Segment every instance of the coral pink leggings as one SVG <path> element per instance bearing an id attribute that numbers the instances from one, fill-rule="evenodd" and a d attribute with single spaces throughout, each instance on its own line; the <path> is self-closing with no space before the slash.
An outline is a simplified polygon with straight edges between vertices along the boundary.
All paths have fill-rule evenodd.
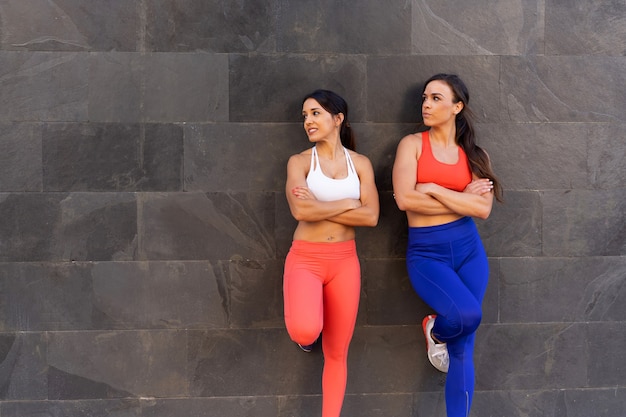
<path id="1" fill-rule="evenodd" d="M 322 382 L 322 417 L 340 417 L 347 381 L 347 355 L 357 316 L 360 292 L 360 267 L 354 240 L 334 243 L 322 243 L 297 240 L 292 243 L 291 249 L 286 257 L 283 288 L 285 321 L 288 333 L 294 342 L 304 345 L 312 344 L 322 332 L 322 347 L 324 355 L 324 364 Z"/>

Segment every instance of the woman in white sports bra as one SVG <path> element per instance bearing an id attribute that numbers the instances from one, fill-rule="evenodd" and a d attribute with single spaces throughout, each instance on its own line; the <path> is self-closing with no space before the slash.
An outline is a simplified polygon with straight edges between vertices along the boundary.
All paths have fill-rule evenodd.
<path id="1" fill-rule="evenodd" d="M 339 95 L 327 90 L 317 90 L 304 98 L 302 111 L 305 131 L 313 147 L 290 157 L 287 168 L 286 195 L 292 215 L 298 222 L 291 247 L 285 261 L 284 282 L 283 286 L 285 323 L 291 339 L 308 352 L 321 333 L 324 364 L 322 383 L 322 417 L 339 417 L 344 397 L 347 379 L 347 355 L 356 320 L 360 293 L 360 266 L 355 243 L 355 226 L 376 226 L 379 215 L 379 202 L 372 165 L 368 158 L 354 151 L 354 136 L 349 124 L 347 103 Z"/>

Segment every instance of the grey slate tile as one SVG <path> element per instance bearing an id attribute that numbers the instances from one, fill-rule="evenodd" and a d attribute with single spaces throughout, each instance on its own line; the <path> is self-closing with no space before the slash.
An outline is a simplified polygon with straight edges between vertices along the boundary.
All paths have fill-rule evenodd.
<path id="1" fill-rule="evenodd" d="M 366 74 L 365 57 L 357 55 L 239 55 L 231 54 L 229 58 L 229 74 L 230 122 L 301 122 L 302 100 L 304 96 L 319 88 L 332 90 L 340 95 L 347 101 L 349 108 L 349 118 L 352 123 L 365 120 Z"/>
<path id="2" fill-rule="evenodd" d="M 284 194 L 287 162 L 290 156 L 311 147 L 301 124 L 265 123 L 218 123 L 214 124 L 190 124 L 185 127 L 185 191 L 228 191 L 245 192 L 272 191 Z"/>
<path id="3" fill-rule="evenodd" d="M 47 399 L 47 392 L 48 386 L 46 378 L 47 372 L 47 360 L 46 355 L 47 339 L 44 333 L 29 333 L 17 332 L 15 333 L 0 333 L 0 399 L 12 401 L 20 400 L 35 401 L 35 402 Z M 5 415 L 1 407 L 0 415 Z M 0 406 L 2 407 L 4 401 L 0 401 Z"/>
<path id="4" fill-rule="evenodd" d="M 626 108 L 626 98 L 620 89 L 615 87 L 626 84 L 626 63 L 622 57 L 611 57 L 597 56 L 592 59 L 582 56 L 536 56 L 520 57 L 506 56 L 501 58 L 501 71 L 500 90 L 502 106 L 500 111 L 503 120 L 518 122 L 622 122 L 626 117 L 622 109 Z M 598 79 L 607 80 L 599 83 L 588 81 Z"/>
<path id="5" fill-rule="evenodd" d="M 221 193 L 146 193 L 140 197 L 140 212 L 141 222 L 139 254 L 140 259 L 151 260 L 212 260 L 247 259 L 262 260 L 275 258 L 275 245 L 273 237 L 274 221 L 274 196 L 270 193 Z"/>
<path id="6" fill-rule="evenodd" d="M 44 190 L 49 191 L 182 191 L 183 153 L 183 132 L 180 126 L 168 124 L 124 124 L 90 123 L 88 124 L 63 124 L 45 125 L 43 135 L 43 162 Z"/>
<path id="7" fill-rule="evenodd" d="M 199 51 L 223 53 L 270 52 L 275 50 L 275 32 L 278 4 L 277 0 L 261 2 L 220 2 L 197 0 L 157 0 L 145 3 L 147 24 L 146 37 L 146 46 L 148 50 L 162 52 L 190 52 Z"/>
<path id="8" fill-rule="evenodd" d="M 105 2 L 94 0 L 58 0 L 54 2 L 35 0 L 24 0 L 17 2 L 8 2 L 2 6 L 3 34 L 1 45 L 3 50 L 74 51 L 100 51 L 105 50 L 138 51 L 140 20 L 139 3 L 122 0 L 112 0 Z"/>
<path id="9" fill-rule="evenodd" d="M 325 0 L 312 7 L 303 3 L 283 0 L 280 3 L 277 36 L 277 52 L 300 53 L 371 54 L 378 55 L 405 54 L 410 52 L 411 30 L 411 2 L 393 0 L 382 3 L 374 0 L 368 0 L 355 3 L 332 0 Z"/>
<path id="10" fill-rule="evenodd" d="M 580 189 L 569 191 L 555 191 L 542 193 L 543 215 L 543 253 L 548 256 L 616 256 L 623 255 L 626 247 L 626 229 L 623 225 L 626 221 L 623 215 L 626 210 L 626 194 L 622 189 L 612 190 L 590 190 Z"/>
<path id="11" fill-rule="evenodd" d="M 545 35 L 546 55 L 577 55 L 598 56 L 602 55 L 623 56 L 626 50 L 626 30 L 624 29 L 626 21 L 626 6 L 622 1 L 600 2 L 586 2 L 578 3 L 573 8 L 569 3 L 557 0 L 546 0 L 545 5 Z"/>
<path id="12" fill-rule="evenodd" d="M 42 191 L 42 150 L 41 125 L 34 123 L 1 123 L 0 128 L 0 191 L 5 192 L 27 191 L 32 192 Z"/>
<path id="13" fill-rule="evenodd" d="M 528 322 L 580 322 L 621 321 L 626 313 L 626 290 L 622 287 L 626 273 L 626 264 L 623 257 L 603 257 L 557 258 L 501 258 L 500 295 L 501 299 L 500 318 L 503 323 Z"/>
<path id="14" fill-rule="evenodd" d="M 441 56 L 394 55 L 390 56 L 373 56 L 367 58 L 367 120 L 371 122 L 384 123 L 417 123 L 421 118 L 421 95 L 424 81 L 438 73 L 455 73 L 461 77 L 469 89 L 470 99 L 469 105 L 480 122 L 500 121 L 499 86 L 500 58 L 492 56 Z"/>
<path id="15" fill-rule="evenodd" d="M 532 0 L 492 3 L 487 0 L 470 2 L 458 2 L 428 0 L 424 1 L 412 1 L 412 53 L 424 55 L 522 55 L 543 53 L 544 21 L 544 13 L 543 1 Z"/>
<path id="16" fill-rule="evenodd" d="M 88 54 L 76 53 L 44 52 L 26 52 L 0 51 L 0 65 L 3 69 L 3 75 L 0 85 L 0 121 L 73 121 L 78 122 L 87 120 L 88 100 Z"/>
<path id="17" fill-rule="evenodd" d="M 49 334 L 48 353 L 48 366 L 56 370 L 49 377 L 48 396 L 53 399 L 99 399 L 108 397 L 176 397 L 189 395 L 189 381 L 187 377 L 187 339 L 185 331 L 157 331 L 57 332 Z"/>

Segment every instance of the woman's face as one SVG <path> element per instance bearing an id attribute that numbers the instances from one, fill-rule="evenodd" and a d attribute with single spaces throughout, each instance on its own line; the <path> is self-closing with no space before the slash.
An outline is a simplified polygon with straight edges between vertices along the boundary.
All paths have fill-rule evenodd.
<path id="1" fill-rule="evenodd" d="M 333 115 L 322 107 L 315 99 L 309 97 L 303 104 L 302 112 L 304 128 L 311 142 L 317 142 L 339 134 L 339 129 L 342 119 L 339 115 Z"/>
<path id="2" fill-rule="evenodd" d="M 460 101 L 453 103 L 454 95 L 451 88 L 446 82 L 439 80 L 434 80 L 427 85 L 422 96 L 422 116 L 425 125 L 430 127 L 444 124 L 454 120 L 456 116 L 463 108 L 463 103 Z"/>

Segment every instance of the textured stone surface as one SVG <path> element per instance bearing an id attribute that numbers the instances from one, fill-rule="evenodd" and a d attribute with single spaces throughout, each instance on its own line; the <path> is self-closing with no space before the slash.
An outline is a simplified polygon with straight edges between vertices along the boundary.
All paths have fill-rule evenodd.
<path id="1" fill-rule="evenodd" d="M 148 50 L 163 52 L 181 51 L 233 52 L 273 51 L 275 47 L 277 11 L 279 7 L 279 0 L 273 0 L 262 2 L 238 1 L 234 2 L 219 2 L 199 0 L 180 0 L 174 1 L 158 0 L 146 2 L 145 10 L 147 23 L 146 42 Z"/>
<path id="2" fill-rule="evenodd" d="M 499 112 L 500 106 L 498 98 L 501 58 L 490 56 L 437 56 L 394 55 L 380 57 L 374 56 L 367 60 L 368 121 L 383 123 L 415 123 L 419 120 L 421 97 L 423 82 L 431 76 L 441 72 L 457 74 L 467 82 L 471 97 L 470 106 L 480 121 L 498 121 L 500 117 Z"/>
<path id="3" fill-rule="evenodd" d="M 401 54 L 410 52 L 411 28 L 411 3 L 403 0 L 390 0 L 383 3 L 373 0 L 366 0 L 359 3 L 342 2 L 334 0 L 326 0 L 309 9 L 303 10 L 300 3 L 280 0 L 280 18 L 278 28 L 278 43 L 277 48 L 279 52 L 304 53 L 384 54 Z"/>
<path id="4" fill-rule="evenodd" d="M 552 55 L 604 55 L 623 56 L 626 52 L 626 4 L 622 1 L 617 0 L 602 2 L 584 2 L 573 4 L 565 0 L 546 0 L 545 5 L 545 14 L 546 26 L 545 35 L 546 53 Z"/>
<path id="5" fill-rule="evenodd" d="M 323 355 L 319 343 L 309 355 L 300 351 L 284 329 L 282 287 L 283 264 L 296 226 L 283 193 L 287 158 L 311 146 L 302 128 L 301 99 L 317 87 L 335 90 L 347 99 L 359 150 L 372 160 L 382 209 L 378 226 L 356 230 L 362 273 L 361 301 L 349 357 L 349 377 L 342 417 L 445 417 L 444 376 L 428 364 L 420 323 L 430 309 L 413 291 L 405 267 L 407 220 L 393 200 L 391 172 L 399 139 L 414 131 L 419 119 L 422 82 L 436 72 L 458 72 L 469 87 L 478 143 L 487 150 L 505 189 L 505 203 L 495 205 L 489 219 L 476 221 L 489 257 L 490 275 L 475 352 L 476 384 L 472 415 L 519 417 L 621 417 L 625 416 L 625 253 L 626 109 L 625 8 L 623 1 L 520 0 L 464 2 L 446 0 L 324 1 L 313 4 L 292 1 L 120 0 L 0 0 L 0 417 L 320 417 Z"/>
<path id="6" fill-rule="evenodd" d="M 44 191 L 178 191 L 182 189 L 183 133 L 181 127 L 174 125 L 102 124 L 91 123 L 87 124 L 54 124 L 44 129 L 42 140 Z"/>
<path id="7" fill-rule="evenodd" d="M 0 145 L 2 149 L 0 156 L 0 192 L 14 192 L 27 191 L 36 192 L 42 190 L 42 149 L 41 130 L 40 126 L 30 123 L 9 123 L 0 125 Z"/>
<path id="8" fill-rule="evenodd" d="M 451 3 L 434 0 L 412 0 L 412 18 L 413 22 L 412 45 L 414 53 L 429 55 L 523 55 L 531 53 L 542 53 L 543 49 L 542 41 L 544 29 L 543 22 L 544 18 L 543 1 L 533 0 L 515 0 L 493 3 L 488 1 Z"/>
<path id="9" fill-rule="evenodd" d="M 354 122 L 365 120 L 366 62 L 363 55 L 289 55 L 285 56 L 265 55 L 231 55 L 230 60 L 229 96 L 230 100 L 230 121 L 250 122 L 255 121 L 273 122 L 292 121 L 301 121 L 302 98 L 316 89 L 323 88 L 335 91 L 346 99 L 350 107 L 350 119 Z"/>

